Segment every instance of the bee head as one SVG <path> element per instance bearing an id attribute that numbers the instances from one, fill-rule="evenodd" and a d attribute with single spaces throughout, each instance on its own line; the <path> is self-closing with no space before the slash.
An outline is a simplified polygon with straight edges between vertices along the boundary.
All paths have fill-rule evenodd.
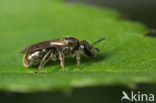
<path id="1" fill-rule="evenodd" d="M 88 41 L 84 40 L 83 39 L 80 43 L 80 50 L 82 50 L 87 56 L 91 57 L 95 57 L 95 53 L 96 55 L 95 51 L 99 51 L 97 52 L 101 51 L 99 49 L 94 47 L 94 45 L 98 43 L 103 40 L 105 39 L 103 38 L 101 38 L 101 39 L 93 43 L 93 45 L 91 45 Z"/>

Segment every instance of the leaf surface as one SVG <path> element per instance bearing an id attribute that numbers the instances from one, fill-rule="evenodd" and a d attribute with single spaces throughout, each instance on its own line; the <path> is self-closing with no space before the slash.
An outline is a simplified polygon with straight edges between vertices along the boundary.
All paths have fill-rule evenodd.
<path id="1" fill-rule="evenodd" d="M 144 35 L 148 33 L 148 29 L 142 24 L 135 22 L 127 20 L 120 19 L 120 15 L 118 12 L 104 8 L 100 8 L 86 5 L 82 4 L 68 4 L 61 0 L 58 1 L 54 0 L 35 0 L 31 1 L 17 0 L 12 1 L 6 0 L 0 0 L 0 48 L 1 46 L 0 55 L 0 89 L 10 91 L 23 92 L 44 91 L 60 89 L 63 90 L 72 88 L 77 87 L 94 86 L 109 85 L 131 85 L 137 83 L 151 83 L 156 82 L 156 54 L 155 56 L 156 48 L 156 39 Z M 77 37 L 81 40 L 87 40 L 91 42 L 91 43 L 105 36 L 106 40 L 95 45 L 100 49 L 101 53 L 97 54 L 96 58 L 92 59 L 83 55 L 81 57 L 81 70 L 77 70 L 76 58 L 70 57 L 65 58 L 65 66 L 66 72 L 62 72 L 59 61 L 51 62 L 37 74 L 32 74 L 37 68 L 27 68 L 23 67 L 22 63 L 22 59 L 23 55 L 18 52 L 31 44 L 46 40 L 51 40 L 64 37 L 65 36 L 73 36 Z"/>

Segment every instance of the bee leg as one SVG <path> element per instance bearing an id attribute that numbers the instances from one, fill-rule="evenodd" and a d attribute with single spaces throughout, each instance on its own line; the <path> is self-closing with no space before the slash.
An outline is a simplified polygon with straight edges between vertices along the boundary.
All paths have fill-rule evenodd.
<path id="1" fill-rule="evenodd" d="M 61 66 L 63 71 L 65 71 L 64 66 L 64 55 L 60 50 L 59 53 L 59 58 L 61 62 Z"/>
<path id="2" fill-rule="evenodd" d="M 34 73 L 37 73 L 43 68 L 45 64 L 49 59 L 51 52 L 51 50 L 49 51 L 48 52 L 43 58 L 39 66 L 37 71 Z"/>
<path id="3" fill-rule="evenodd" d="M 78 69 L 80 69 L 80 53 L 81 52 L 77 51 L 76 50 L 77 62 Z"/>

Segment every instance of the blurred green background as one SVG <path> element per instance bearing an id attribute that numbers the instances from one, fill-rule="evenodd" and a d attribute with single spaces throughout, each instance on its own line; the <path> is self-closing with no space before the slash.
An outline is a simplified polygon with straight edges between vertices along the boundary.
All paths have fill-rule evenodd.
<path id="1" fill-rule="evenodd" d="M 156 26 L 155 15 L 156 4 L 154 0 L 133 1 L 113 0 L 69 0 L 65 1 L 59 0 L 48 0 L 44 1 L 40 0 L 31 1 L 9 0 L 0 0 L 0 41 L 1 53 L 0 57 L 1 85 L 2 91 L 1 89 L 0 98 L 2 103 L 12 102 L 14 103 L 21 102 L 25 103 L 32 102 L 47 103 L 49 102 L 84 103 L 88 102 L 93 103 L 109 102 L 110 103 L 121 103 L 122 90 L 129 92 L 132 90 L 148 93 L 156 93 L 155 85 L 152 81 L 156 80 L 155 72 L 151 71 L 155 69 L 155 48 L 151 48 L 155 43 L 154 39 L 156 31 L 155 30 Z M 68 68 L 66 73 L 60 73 L 59 65 L 55 64 L 52 70 L 49 66 L 43 69 L 43 74 L 39 75 L 37 81 L 33 83 L 33 76 L 30 75 L 27 82 L 27 74 L 19 74 L 24 76 L 17 79 L 13 79 L 21 72 L 25 73 L 26 72 L 30 73 L 35 70 L 23 69 L 20 60 L 17 60 L 23 56 L 16 53 L 25 46 L 38 41 L 50 39 L 51 33 L 54 39 L 64 36 L 60 33 L 66 33 L 65 35 L 77 36 L 83 39 L 89 39 L 89 41 L 94 41 L 102 36 L 106 36 L 109 39 L 103 43 L 98 45 L 99 48 L 109 48 L 102 52 L 103 56 L 99 55 L 98 57 L 105 58 L 105 62 L 103 64 L 103 59 L 91 60 L 85 57 L 82 64 L 82 67 L 88 66 L 88 69 L 83 69 L 84 73 L 77 71 L 75 65 L 71 65 L 75 62 L 69 63 L 72 59 L 67 60 L 67 64 Z M 60 88 L 62 88 L 69 85 L 65 80 L 72 79 L 77 80 L 80 78 L 79 83 L 76 84 L 77 88 L 69 89 L 63 91 L 57 90 L 49 91 L 45 92 L 29 93 L 21 93 L 11 92 L 8 90 L 17 91 L 25 90 L 29 84 L 33 84 L 32 90 L 36 90 L 39 91 L 40 87 L 44 91 L 44 87 L 47 87 L 55 83 L 54 87 L 61 84 Z M 115 60 L 127 52 L 122 46 L 126 45 L 128 44 L 131 48 L 134 46 L 133 50 L 137 50 L 137 46 L 142 46 L 141 50 L 145 52 L 139 57 L 146 56 L 142 58 L 136 57 L 136 64 L 139 63 L 139 59 L 142 63 L 145 59 L 145 63 L 143 66 L 140 64 L 134 66 L 128 63 L 134 60 L 135 55 L 129 55 L 125 57 L 129 59 L 129 62 L 123 61 L 124 57 L 118 61 Z M 88 80 L 93 79 L 89 84 L 86 83 L 83 88 L 78 88 L 84 85 L 81 82 L 86 76 Z M 115 46 L 119 47 L 119 55 L 111 58 L 111 54 L 115 53 Z M 52 74 L 53 79 L 49 79 L 44 72 L 53 72 Z M 99 66 L 98 72 L 90 75 L 90 71 L 94 72 L 96 66 Z M 59 80 L 56 82 L 49 82 L 49 80 L 56 80 L 61 78 L 62 74 L 63 74 L 64 80 Z M 127 40 L 131 40 L 136 37 L 134 45 L 128 42 L 125 42 Z M 123 71 L 129 70 L 132 74 L 132 75 L 127 72 L 126 75 Z M 147 39 L 142 36 L 134 36 L 136 35 L 145 35 L 146 32 Z M 119 33 L 125 33 L 128 37 L 124 37 Z M 133 70 L 140 71 L 140 73 L 132 73 Z M 140 82 L 150 82 L 149 84 L 140 84 Z M 59 72 L 56 76 L 60 76 L 61 77 L 55 78 L 55 72 Z M 121 43 L 121 47 L 115 43 L 116 41 Z M 110 39 L 114 33 L 117 34 L 114 38 Z M 74 72 L 76 75 L 71 78 L 69 75 L 73 74 Z M 121 11 L 120 17 L 116 11 Z M 117 41 L 118 37 L 125 38 Z M 128 86 L 123 86 L 120 84 L 126 84 L 127 82 Z M 110 85 L 100 86 L 102 84 L 108 84 Z M 23 85 L 22 79 L 26 81 Z M 103 35 L 103 28 L 106 29 Z M 11 66 L 17 69 L 11 69 L 10 66 Z M 121 29 L 125 26 L 125 31 Z M 118 70 L 122 73 L 117 74 Z M 130 49 L 128 55 L 132 52 Z M 36 85 L 35 83 L 39 83 L 41 85 Z M 104 8 L 110 8 L 113 10 L 106 9 Z M 122 44 L 123 41 L 127 44 Z M 123 67 L 129 68 L 126 70 Z M 44 83 L 50 84 L 47 86 Z M 111 85 L 111 84 L 116 84 L 116 86 Z M 142 52 L 135 52 L 138 54 Z M 101 80 L 98 79 L 102 76 Z M 96 20 L 93 18 L 99 18 Z M 129 22 L 131 21 L 137 21 L 135 22 Z M 103 23 L 107 25 L 103 26 Z M 120 27 L 117 27 L 118 23 Z M 101 45 L 107 45 L 104 47 Z M 151 53 L 149 55 L 145 53 Z M 127 77 L 127 81 L 124 77 Z M 26 84 L 26 87 L 22 86 Z M 146 71 L 147 69 L 151 72 Z M 32 80 L 30 83 L 31 78 L 32 76 Z M 109 40 L 114 40 L 113 42 Z M 11 74 L 13 72 L 16 74 Z M 43 85 L 41 80 L 43 80 Z"/>
<path id="2" fill-rule="evenodd" d="M 130 94 L 131 91 L 133 91 L 136 93 L 138 92 L 150 94 L 151 93 L 156 94 L 155 85 L 149 84 L 140 84 L 134 89 L 129 89 L 125 87 L 121 86 L 110 86 L 94 87 L 80 88 L 76 88 L 71 91 L 66 91 L 62 92 L 58 91 L 48 92 L 28 93 L 24 94 L 18 93 L 10 93 L 4 92 L 6 93 L 0 93 L 0 98 L 2 103 L 11 103 L 9 102 L 16 103 L 35 103 L 33 102 L 42 103 L 51 103 L 55 102 L 62 103 L 99 103 L 129 103 L 129 101 L 125 101 L 127 100 L 121 102 L 122 92 L 123 91 L 124 91 L 129 94 Z M 137 101 L 136 103 L 138 103 Z"/>

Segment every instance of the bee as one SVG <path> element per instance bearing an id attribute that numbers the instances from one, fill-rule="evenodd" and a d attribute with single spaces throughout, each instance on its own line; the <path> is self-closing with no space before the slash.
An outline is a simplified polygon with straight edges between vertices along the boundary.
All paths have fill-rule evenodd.
<path id="1" fill-rule="evenodd" d="M 64 66 L 64 57 L 70 55 L 75 56 L 77 60 L 77 64 L 79 69 L 80 67 L 80 54 L 84 54 L 90 57 L 95 57 L 95 51 L 98 51 L 99 53 L 99 49 L 94 47 L 94 45 L 103 40 L 105 39 L 103 38 L 102 38 L 95 42 L 94 42 L 92 46 L 88 41 L 84 40 L 80 41 L 75 37 L 66 37 L 58 39 L 54 40 L 51 40 L 45 41 L 30 45 L 30 46 L 22 50 L 21 53 L 25 54 L 24 55 L 23 59 L 23 63 L 24 67 L 29 67 L 38 66 L 38 68 L 36 72 L 35 73 L 39 72 L 44 66 L 47 62 L 51 60 L 54 61 L 58 59 L 60 60 L 60 63 L 63 71 L 65 71 Z"/>

